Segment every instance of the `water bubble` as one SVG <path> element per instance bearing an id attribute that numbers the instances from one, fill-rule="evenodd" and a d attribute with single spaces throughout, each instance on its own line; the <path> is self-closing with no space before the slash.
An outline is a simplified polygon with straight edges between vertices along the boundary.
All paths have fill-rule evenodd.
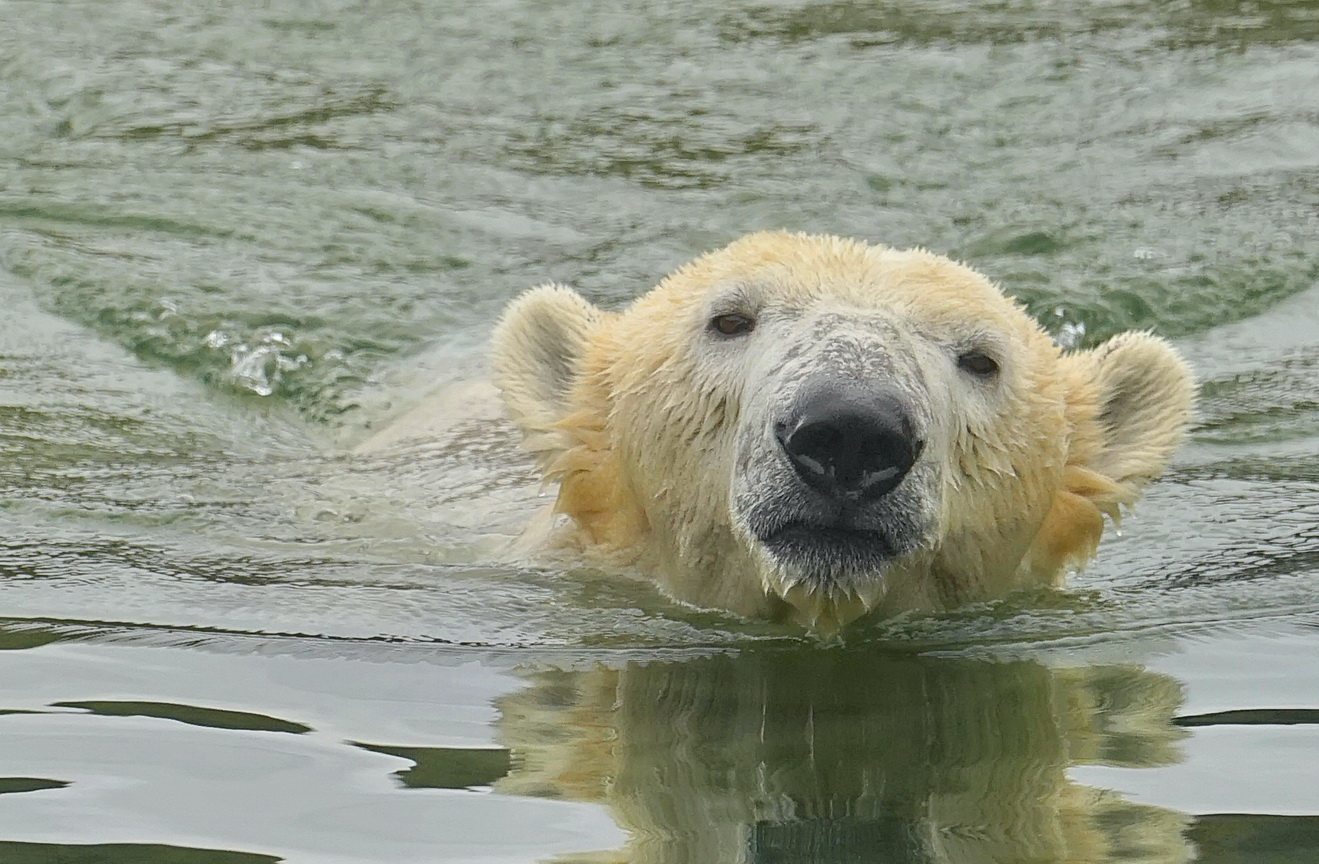
<path id="1" fill-rule="evenodd" d="M 292 347 L 292 341 L 281 332 L 274 331 L 264 335 L 256 345 L 238 344 L 231 349 L 230 356 L 231 367 L 230 376 L 237 386 L 261 396 L 271 396 L 278 387 L 285 374 L 311 362 L 306 354 L 287 356 L 282 349 Z"/>
<path id="2" fill-rule="evenodd" d="M 1055 306 L 1052 311 L 1052 316 L 1060 320 L 1055 337 L 1056 341 L 1064 348 L 1075 348 L 1080 344 L 1086 334 L 1086 324 L 1081 321 L 1069 321 L 1066 306 Z"/>
<path id="3" fill-rule="evenodd" d="M 1058 333 L 1057 340 L 1059 344 L 1066 348 L 1076 348 L 1082 341 L 1086 332 L 1086 328 L 1084 322 L 1067 322 L 1063 324 Z"/>
<path id="4" fill-rule="evenodd" d="M 254 348 L 241 344 L 235 348 L 231 354 L 231 374 L 236 384 L 261 396 L 269 396 L 274 392 L 277 367 L 278 349 L 272 346 L 258 346 Z"/>

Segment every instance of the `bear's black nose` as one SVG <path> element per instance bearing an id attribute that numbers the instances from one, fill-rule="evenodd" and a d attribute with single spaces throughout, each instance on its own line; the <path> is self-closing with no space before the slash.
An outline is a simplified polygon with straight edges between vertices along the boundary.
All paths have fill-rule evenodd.
<path id="1" fill-rule="evenodd" d="M 833 498 L 854 501 L 878 499 L 898 486 L 917 460 L 924 444 L 916 435 L 911 417 L 901 398 L 885 387 L 853 382 L 824 382 L 805 385 L 785 419 L 775 424 L 775 435 L 800 478 L 814 489 Z"/>

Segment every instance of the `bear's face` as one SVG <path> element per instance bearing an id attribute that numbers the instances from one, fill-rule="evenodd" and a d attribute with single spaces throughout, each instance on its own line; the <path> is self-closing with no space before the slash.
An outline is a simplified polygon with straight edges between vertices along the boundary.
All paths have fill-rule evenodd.
<path id="1" fill-rule="evenodd" d="M 541 289 L 515 304 L 496 335 L 496 363 L 506 400 L 560 490 L 559 509 L 573 519 L 578 545 L 653 576 L 680 599 L 750 614 L 771 614 L 785 602 L 799 619 L 819 626 L 840 623 L 872 609 L 938 608 L 1053 579 L 1067 562 L 1090 553 L 1103 523 L 1098 513 L 1133 499 L 1137 485 L 1161 469 L 1187 422 L 1190 379 L 1169 348 L 1151 337 L 1129 337 L 1095 353 L 1065 355 L 1019 308 L 976 272 L 930 253 L 892 250 L 831 238 L 776 233 L 752 235 L 677 271 L 622 313 L 607 316 L 558 286 Z M 1112 462 L 1125 476 L 1101 473 Z"/>

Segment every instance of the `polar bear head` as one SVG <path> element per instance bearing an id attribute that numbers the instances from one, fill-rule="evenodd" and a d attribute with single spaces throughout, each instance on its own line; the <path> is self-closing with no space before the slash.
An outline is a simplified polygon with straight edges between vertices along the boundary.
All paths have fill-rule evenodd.
<path id="1" fill-rule="evenodd" d="M 834 626 L 872 610 L 936 609 L 1001 595 L 1017 587 L 1055 583 L 1064 569 L 1093 555 L 1107 514 L 1114 515 L 1163 469 L 1186 432 L 1194 389 L 1185 365 L 1165 342 L 1149 334 L 1125 333 L 1092 350 L 1066 353 L 989 280 L 960 264 L 922 250 L 901 251 L 833 237 L 761 232 L 685 265 L 620 313 L 602 312 L 566 287 L 545 285 L 514 301 L 494 334 L 494 367 L 506 404 L 549 480 L 559 483 L 557 510 L 568 517 L 562 537 L 598 565 L 635 569 L 684 601 L 755 616 L 790 617 L 820 627 Z"/>

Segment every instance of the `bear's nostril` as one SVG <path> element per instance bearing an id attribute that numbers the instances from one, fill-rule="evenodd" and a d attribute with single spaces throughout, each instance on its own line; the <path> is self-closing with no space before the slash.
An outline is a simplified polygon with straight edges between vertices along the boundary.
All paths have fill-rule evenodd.
<path id="1" fill-rule="evenodd" d="M 916 461 L 925 443 L 914 435 L 910 416 L 900 399 L 885 390 L 856 384 L 827 382 L 805 388 L 796 401 L 789 421 L 775 424 L 775 435 L 799 477 L 809 486 L 832 497 L 853 500 L 879 498 L 897 487 Z"/>
<path id="2" fill-rule="evenodd" d="M 836 472 L 841 465 L 837 455 L 846 452 L 849 443 L 844 440 L 844 431 L 828 424 L 813 423 L 799 426 L 789 438 L 788 451 L 790 455 L 799 466 L 814 474 L 823 476 L 832 471 Z"/>

